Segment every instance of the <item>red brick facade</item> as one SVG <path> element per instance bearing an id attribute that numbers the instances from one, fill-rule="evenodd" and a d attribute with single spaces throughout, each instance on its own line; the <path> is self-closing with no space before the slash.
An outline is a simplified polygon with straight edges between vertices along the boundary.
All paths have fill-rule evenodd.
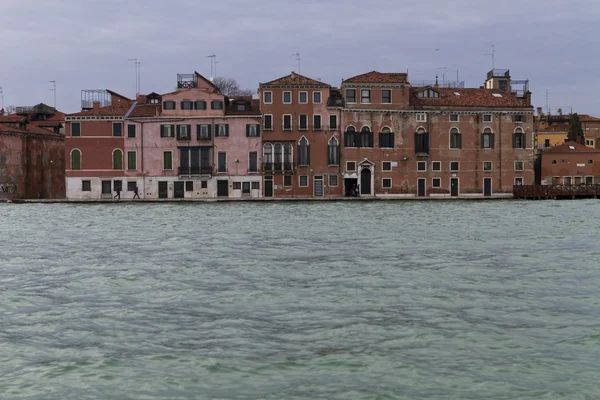
<path id="1" fill-rule="evenodd" d="M 591 148 L 571 141 L 562 145 L 546 149 L 542 153 L 541 171 L 542 179 L 542 184 L 563 184 L 567 185 L 590 184 L 600 184 L 600 150 Z"/>

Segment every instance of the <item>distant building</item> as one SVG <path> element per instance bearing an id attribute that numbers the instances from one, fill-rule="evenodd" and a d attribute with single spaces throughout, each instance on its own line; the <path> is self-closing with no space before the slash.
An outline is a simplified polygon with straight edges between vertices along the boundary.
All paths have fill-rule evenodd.
<path id="1" fill-rule="evenodd" d="M 570 141 L 560 145 L 546 149 L 542 152 L 541 171 L 542 184 L 547 185 L 551 184 L 556 185 L 600 184 L 600 150 L 585 146 L 575 142 Z"/>
<path id="2" fill-rule="evenodd" d="M 567 139 L 570 123 L 570 115 L 543 115 L 541 107 L 538 107 L 535 126 L 536 130 L 536 149 L 538 150 L 556 146 L 563 144 Z M 593 148 L 600 149 L 600 118 L 584 114 L 578 114 L 581 122 L 585 140 L 585 145 Z"/>
<path id="3" fill-rule="evenodd" d="M 63 133 L 64 114 L 44 104 L 39 104 L 32 107 L 17 107 L 16 114 L 0 116 L 0 198 L 36 199 L 41 198 L 53 199 L 65 197 L 65 183 L 64 160 L 65 139 Z"/>

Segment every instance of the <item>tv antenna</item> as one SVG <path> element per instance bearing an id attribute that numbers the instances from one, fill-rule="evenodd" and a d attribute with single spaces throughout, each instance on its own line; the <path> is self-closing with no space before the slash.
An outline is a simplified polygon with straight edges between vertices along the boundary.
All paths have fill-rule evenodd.
<path id="1" fill-rule="evenodd" d="M 484 54 L 484 55 L 489 56 L 491 56 L 492 60 L 492 69 L 495 69 L 495 46 L 493 44 L 491 45 L 492 51 L 493 52 Z"/>
<path id="2" fill-rule="evenodd" d="M 208 56 L 205 58 L 210 58 L 211 72 L 211 78 L 212 80 L 215 76 L 216 78 L 216 65 L 217 63 L 215 54 L 213 54 Z"/>
<path id="3" fill-rule="evenodd" d="M 53 87 L 50 89 L 49 90 L 54 92 L 54 108 L 56 108 L 56 81 L 54 80 L 52 80 L 48 82 L 51 83 L 52 83 Z"/>
<path id="4" fill-rule="evenodd" d="M 298 66 L 297 64 L 298 70 L 298 74 L 300 74 L 300 62 L 301 60 L 300 53 L 298 52 L 292 55 L 296 57 L 297 58 L 295 58 L 297 62 Z"/>
<path id="5" fill-rule="evenodd" d="M 4 87 L 0 86 L 0 95 L 2 104 L 1 109 L 4 110 L 4 99 L 3 88 Z"/>
<path id="6" fill-rule="evenodd" d="M 136 97 L 140 92 L 140 66 L 141 62 L 136 58 L 132 58 L 134 59 L 130 59 L 127 61 L 133 61 L 135 65 L 136 91 Z"/>

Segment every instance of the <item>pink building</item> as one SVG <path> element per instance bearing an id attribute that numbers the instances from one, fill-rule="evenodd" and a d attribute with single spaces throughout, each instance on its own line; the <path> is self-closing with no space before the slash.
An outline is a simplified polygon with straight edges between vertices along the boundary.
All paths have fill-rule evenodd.
<path id="1" fill-rule="evenodd" d="M 154 93 L 139 97 L 125 119 L 125 173 L 128 188 L 138 187 L 141 198 L 172 198 L 261 197 L 261 146 L 260 129 L 261 117 L 258 101 L 248 97 L 226 98 L 216 86 L 196 72 L 188 75 L 178 75 L 177 91 L 161 95 Z"/>

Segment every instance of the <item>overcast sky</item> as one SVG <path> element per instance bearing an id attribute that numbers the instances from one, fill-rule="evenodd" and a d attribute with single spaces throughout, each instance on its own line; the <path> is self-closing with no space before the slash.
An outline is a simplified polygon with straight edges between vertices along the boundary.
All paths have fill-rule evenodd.
<path id="1" fill-rule="evenodd" d="M 135 66 L 127 59 L 138 58 L 141 62 L 141 93 L 171 91 L 176 83 L 176 74 L 197 71 L 209 78 L 211 71 L 208 55 L 217 54 L 217 75 L 235 78 L 242 86 L 257 89 L 257 85 L 297 70 L 296 51 L 301 54 L 301 73 L 336 86 L 345 78 L 373 70 L 384 72 L 409 72 L 409 81 L 434 80 L 436 73 L 448 80 L 455 80 L 457 71 L 468 87 L 480 87 L 492 65 L 491 44 L 495 45 L 495 67 L 510 69 L 513 79 L 529 79 L 534 105 L 546 108 L 546 89 L 549 93 L 549 106 L 600 116 L 600 101 L 596 93 L 600 85 L 600 0 L 453 0 L 369 0 L 171 0 L 0 0 L 0 86 L 4 87 L 4 105 L 31 105 L 41 102 L 53 104 L 50 80 L 57 80 L 57 108 L 66 112 L 79 112 L 81 89 L 111 89 L 131 97 L 135 95 Z"/>

